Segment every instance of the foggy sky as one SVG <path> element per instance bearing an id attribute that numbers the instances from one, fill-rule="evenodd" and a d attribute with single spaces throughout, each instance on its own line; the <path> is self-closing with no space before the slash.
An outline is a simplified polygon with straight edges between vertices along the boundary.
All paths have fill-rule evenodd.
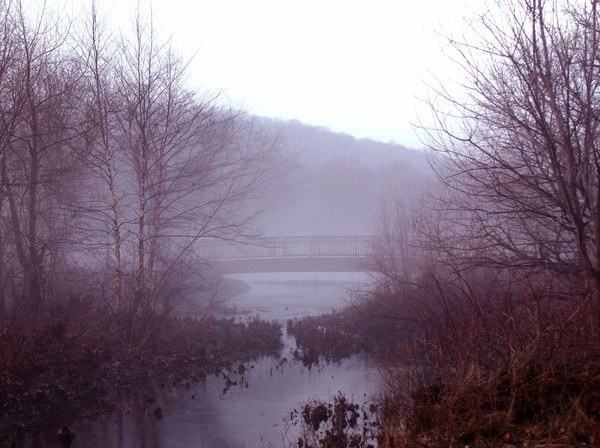
<path id="1" fill-rule="evenodd" d="M 396 0 L 376 0 L 369 2 L 358 0 L 308 0 L 301 2 L 286 0 L 201 0 L 194 2 L 183 0 L 142 0 L 141 5 L 152 13 L 155 22 L 165 36 L 172 34 L 174 47 L 186 57 L 194 56 L 190 69 L 190 83 L 202 89 L 221 90 L 237 105 L 257 115 L 299 120 L 305 123 L 323 126 L 358 137 L 397 142 L 410 147 L 422 146 L 411 125 L 426 112 L 422 100 L 427 94 L 426 80 L 432 76 L 447 76 L 449 69 L 442 55 L 446 39 L 437 34 L 461 33 L 461 19 L 483 0 L 470 1 L 465 7 L 466 0 L 432 0 L 425 2 L 404 2 Z M 137 1 L 102 0 L 101 5 L 116 26 L 127 27 L 127 18 Z M 76 15 L 81 3 L 72 0 L 51 0 L 50 3 Z"/>

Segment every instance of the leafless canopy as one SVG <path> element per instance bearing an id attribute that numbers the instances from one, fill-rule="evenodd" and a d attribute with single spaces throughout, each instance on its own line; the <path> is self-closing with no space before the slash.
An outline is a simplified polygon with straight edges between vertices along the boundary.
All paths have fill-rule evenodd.
<path id="1" fill-rule="evenodd" d="M 600 112 L 600 83 L 598 10 L 596 1 L 563 2 L 558 0 L 497 1 L 471 28 L 476 43 L 452 41 L 456 59 L 462 70 L 462 96 L 441 87 L 432 105 L 434 122 L 429 128 L 430 146 L 439 153 L 434 161 L 438 174 L 450 189 L 437 211 L 439 221 L 432 226 L 432 233 L 448 257 L 466 264 L 541 269 L 578 276 L 587 285 L 600 292 L 600 154 L 599 150 Z"/>
<path id="2" fill-rule="evenodd" d="M 194 243 L 204 237 L 235 239 L 253 234 L 252 219 L 261 210 L 259 195 L 278 159 L 280 147 L 277 138 L 257 128 L 250 117 L 228 104 L 220 93 L 201 93 L 187 85 L 187 64 L 152 24 L 151 15 L 138 11 L 131 21 L 131 29 L 118 32 L 109 27 L 94 1 L 76 22 L 57 15 L 50 8 L 26 7 L 21 0 L 0 0 L 0 292 L 0 313 L 8 307 L 36 311 L 70 293 L 64 282 L 68 272 L 87 271 L 89 281 L 72 283 L 82 289 L 111 306 L 117 315 L 131 322 L 143 316 L 167 315 L 194 269 Z M 252 199 L 253 207 L 243 206 Z"/>

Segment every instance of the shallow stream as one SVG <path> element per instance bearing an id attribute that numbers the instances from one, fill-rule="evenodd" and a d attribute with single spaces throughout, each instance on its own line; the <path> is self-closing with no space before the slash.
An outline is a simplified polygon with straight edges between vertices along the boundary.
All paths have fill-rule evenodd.
<path id="1" fill-rule="evenodd" d="M 308 368 L 292 360 L 293 339 L 285 336 L 280 358 L 266 357 L 253 362 L 238 385 L 225 390 L 223 377 L 211 376 L 203 384 L 191 385 L 189 389 L 167 389 L 137 393 L 137 398 L 124 402 L 118 410 L 93 422 L 74 425 L 72 430 L 78 435 L 72 447 L 172 448 L 197 447 L 223 448 L 228 447 L 279 447 L 294 446 L 298 428 L 292 425 L 288 415 L 301 404 L 313 398 L 327 400 L 341 391 L 358 402 L 378 390 L 379 374 L 376 364 L 364 356 L 356 356 L 337 363 Z M 365 281 L 364 273 L 278 273 L 274 274 L 239 274 L 230 276 L 250 284 L 249 290 L 231 299 L 229 303 L 240 311 L 239 319 L 257 315 L 264 319 L 280 321 L 284 326 L 288 319 L 323 313 L 346 306 L 348 298 L 347 290 L 352 283 Z"/>

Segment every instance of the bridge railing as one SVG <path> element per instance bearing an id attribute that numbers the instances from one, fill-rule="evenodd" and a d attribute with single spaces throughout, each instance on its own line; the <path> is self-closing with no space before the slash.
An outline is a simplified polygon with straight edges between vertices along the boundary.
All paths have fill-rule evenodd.
<path id="1" fill-rule="evenodd" d="M 233 243 L 228 241 L 216 240 L 203 241 L 199 246 L 199 254 L 204 258 L 211 260 L 266 258 L 283 258 L 356 257 L 364 257 L 372 255 L 378 240 L 377 236 L 365 235 L 338 236 L 302 236 L 268 237 L 259 238 L 250 243 Z"/>

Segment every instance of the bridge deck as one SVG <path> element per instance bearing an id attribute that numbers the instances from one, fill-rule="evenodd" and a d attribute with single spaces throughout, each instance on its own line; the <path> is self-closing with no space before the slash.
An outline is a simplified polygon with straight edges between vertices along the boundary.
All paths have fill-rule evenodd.
<path id="1" fill-rule="evenodd" d="M 235 243 L 218 240 L 204 241 L 200 246 L 200 255 L 209 260 L 275 259 L 280 258 L 333 258 L 338 257 L 347 258 L 366 257 L 372 255 L 378 237 L 367 235 L 352 235 L 350 236 L 310 236 L 264 237 L 247 244 Z"/>
<path id="2" fill-rule="evenodd" d="M 358 258 L 340 257 L 330 258 L 323 257 L 319 258 L 270 258 L 238 259 L 220 260 L 213 262 L 214 267 L 224 274 L 241 273 L 289 272 L 362 272 L 371 270 L 367 265 L 366 258 Z"/>

